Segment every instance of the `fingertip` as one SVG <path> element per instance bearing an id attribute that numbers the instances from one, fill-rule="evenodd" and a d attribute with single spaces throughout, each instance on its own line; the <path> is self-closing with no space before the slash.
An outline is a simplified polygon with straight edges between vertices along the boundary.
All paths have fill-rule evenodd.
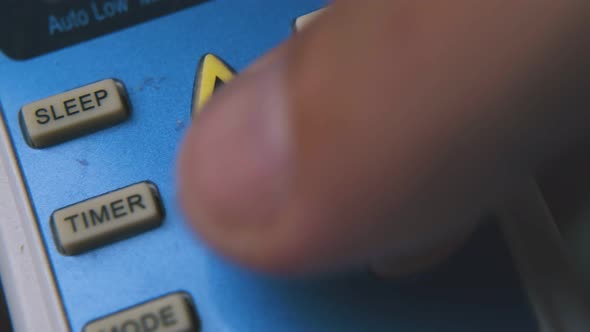
<path id="1" fill-rule="evenodd" d="M 179 188 L 182 205 L 188 220 L 205 242 L 230 260 L 259 271 L 283 274 L 317 273 L 366 264 L 385 253 L 396 252 L 400 255 L 435 245 L 444 237 L 447 226 L 463 222 L 454 211 L 457 205 L 443 206 L 428 212 L 411 201 L 429 201 L 431 188 L 421 188 L 436 167 L 429 153 L 439 146 L 414 149 L 403 143 L 425 141 L 403 116 L 414 120 L 421 130 L 428 130 L 419 114 L 402 114 L 405 107 L 398 102 L 404 96 L 381 98 L 384 88 L 398 84 L 381 67 L 378 61 L 372 61 L 366 78 L 375 76 L 375 81 L 384 83 L 359 86 L 350 80 L 347 72 L 352 68 L 360 68 L 353 53 L 336 60 L 332 55 L 349 47 L 347 35 L 340 33 L 338 43 L 331 43 L 337 22 L 325 21 L 312 27 L 283 49 L 282 54 L 273 53 L 273 60 L 256 65 L 224 88 L 210 101 L 186 136 L 179 161 Z M 433 120 L 426 124 L 436 128 Z M 377 60 L 389 54 L 378 54 Z"/>
<path id="2" fill-rule="evenodd" d="M 178 160 L 178 187 L 182 207 L 189 221 L 210 244 L 219 246 L 220 237 L 227 237 L 235 233 L 232 229 L 256 228 L 271 221 L 289 186 L 290 158 L 290 144 L 288 114 L 288 105 L 285 101 L 282 67 L 280 60 L 272 61 L 266 60 L 254 70 L 250 69 L 218 92 L 199 115 L 184 138 Z"/>

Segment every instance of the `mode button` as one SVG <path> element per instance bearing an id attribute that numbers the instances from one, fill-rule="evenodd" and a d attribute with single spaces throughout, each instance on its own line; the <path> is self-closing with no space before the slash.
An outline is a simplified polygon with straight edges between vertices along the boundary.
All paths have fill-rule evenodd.
<path id="1" fill-rule="evenodd" d="M 113 314 L 109 316 L 101 318 L 89 323 L 84 327 L 83 332 L 196 332 L 200 331 L 199 321 L 194 310 L 194 305 L 188 294 L 181 292 L 167 295 L 162 297 Z"/>

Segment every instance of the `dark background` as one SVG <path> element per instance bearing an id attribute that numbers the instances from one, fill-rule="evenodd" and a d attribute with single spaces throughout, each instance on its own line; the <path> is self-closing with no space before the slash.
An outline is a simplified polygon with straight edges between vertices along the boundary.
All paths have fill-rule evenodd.
<path id="1" fill-rule="evenodd" d="M 12 331 L 10 324 L 10 320 L 7 311 L 7 309 L 4 297 L 2 290 L 2 285 L 0 281 L 0 332 L 5 332 Z"/>
<path id="2" fill-rule="evenodd" d="M 138 0 L 127 0 L 129 10 L 124 14 L 99 22 L 95 22 L 87 26 L 51 36 L 48 27 L 48 16 L 62 17 L 66 16 L 72 8 L 76 10 L 83 8 L 88 9 L 90 0 L 63 0 L 59 1 L 21 0 L 0 0 L 0 32 L 0 49 L 6 55 L 17 60 L 25 60 L 115 31 L 196 5 L 211 0 L 174 0 L 160 1 L 141 7 Z"/>

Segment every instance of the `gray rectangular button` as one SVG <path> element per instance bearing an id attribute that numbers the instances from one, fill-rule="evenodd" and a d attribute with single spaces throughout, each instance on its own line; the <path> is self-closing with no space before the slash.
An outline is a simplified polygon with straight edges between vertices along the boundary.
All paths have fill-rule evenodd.
<path id="1" fill-rule="evenodd" d="M 188 295 L 184 293 L 174 293 L 162 297 L 96 320 L 87 324 L 84 328 L 83 332 L 161 332 L 198 332 L 200 329 L 192 303 Z"/>
<path id="2" fill-rule="evenodd" d="M 294 28 L 295 32 L 299 32 L 302 30 L 312 22 L 322 15 L 327 9 L 328 8 L 323 8 L 307 14 L 297 18 L 295 21 Z"/>
<path id="3" fill-rule="evenodd" d="M 150 182 L 141 182 L 58 210 L 53 213 L 50 222 L 56 244 L 60 252 L 67 255 L 74 255 L 118 240 L 155 227 L 159 226 L 163 220 L 164 212 L 156 186 Z"/>
<path id="4" fill-rule="evenodd" d="M 130 116 L 130 108 L 126 91 L 122 83 L 113 79 L 107 79 L 62 93 L 25 105 L 19 113 L 20 126 L 27 143 L 34 148 L 41 148 L 53 145 L 106 127 L 125 120 Z"/>

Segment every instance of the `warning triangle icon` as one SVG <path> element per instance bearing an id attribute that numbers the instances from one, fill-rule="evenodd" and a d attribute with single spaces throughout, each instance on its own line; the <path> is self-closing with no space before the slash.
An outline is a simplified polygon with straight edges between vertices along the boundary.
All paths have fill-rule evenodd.
<path id="1" fill-rule="evenodd" d="M 193 97 L 192 110 L 193 114 L 198 114 L 213 95 L 215 91 L 233 79 L 235 75 L 235 71 L 218 57 L 212 54 L 207 54 L 202 59 L 200 63 L 196 77 Z"/>

